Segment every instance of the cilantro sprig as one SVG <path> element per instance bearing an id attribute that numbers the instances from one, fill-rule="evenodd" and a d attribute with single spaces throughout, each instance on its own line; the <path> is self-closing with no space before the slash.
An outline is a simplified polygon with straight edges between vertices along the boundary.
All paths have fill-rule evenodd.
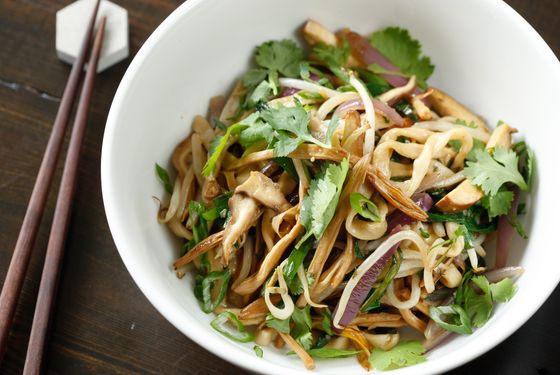
<path id="1" fill-rule="evenodd" d="M 472 271 L 468 271 L 463 277 L 455 295 L 454 303 L 449 306 L 443 306 L 437 307 L 431 306 L 429 310 L 430 316 L 438 325 L 447 330 L 461 334 L 471 334 L 474 327 L 482 327 L 490 318 L 495 302 L 506 302 L 510 300 L 516 292 L 516 288 L 513 282 L 510 278 L 506 278 L 496 283 L 490 283 L 484 275 L 473 275 Z"/>
<path id="2" fill-rule="evenodd" d="M 298 76 L 300 71 L 300 64 L 303 62 L 304 54 L 303 50 L 294 41 L 286 39 L 287 40 L 271 41 L 264 42 L 256 48 L 255 62 L 260 67 L 249 70 L 244 76 L 242 81 L 244 85 L 250 92 L 246 97 L 245 101 L 242 106 L 246 109 L 253 108 L 259 103 L 268 101 L 273 95 L 278 95 L 279 81 L 279 75 L 294 78 Z"/>
<path id="3" fill-rule="evenodd" d="M 427 361 L 424 355 L 425 349 L 419 341 L 413 340 L 409 340 L 407 341 L 401 341 L 393 348 L 387 351 L 377 348 L 373 349 L 369 359 L 370 361 L 377 370 L 385 371 L 410 366 Z"/>
<path id="4" fill-rule="evenodd" d="M 298 247 L 308 238 L 313 235 L 317 240 L 321 237 L 334 215 L 339 199 L 349 168 L 349 163 L 348 159 L 343 159 L 339 165 L 332 163 L 325 163 L 321 171 L 316 178 L 311 181 L 308 194 L 304 197 L 300 214 L 300 219 L 306 230 L 306 234 L 300 241 L 296 247 Z"/>
<path id="5" fill-rule="evenodd" d="M 307 142 L 316 144 L 326 148 L 330 148 L 330 143 L 324 143 L 314 137 L 309 130 L 309 125 L 311 114 L 305 110 L 301 104 L 296 102 L 296 107 L 289 107 L 281 106 L 277 108 L 265 108 L 258 114 L 259 118 L 255 120 L 240 133 L 240 142 L 242 146 L 247 147 L 259 141 L 264 140 L 271 146 L 274 151 L 275 157 L 285 157 L 297 148 L 301 144 Z M 335 127 L 338 123 L 330 124 L 327 132 L 327 136 L 333 132 Z"/>
<path id="6" fill-rule="evenodd" d="M 518 168 L 519 162 L 519 158 L 515 151 L 498 146 L 492 150 L 482 149 L 476 149 L 474 150 L 463 171 L 464 175 L 471 180 L 473 184 L 477 185 L 484 191 L 485 195 L 481 202 L 484 208 L 488 209 L 488 215 L 491 220 L 494 217 L 506 214 L 510 211 L 514 196 L 513 192 L 509 191 L 505 184 L 512 183 L 518 186 L 522 191 L 529 191 L 529 181 L 520 172 Z"/>
<path id="7" fill-rule="evenodd" d="M 295 308 L 290 318 L 281 320 L 274 317 L 269 313 L 265 319 L 265 324 L 269 327 L 283 333 L 289 334 L 306 350 L 311 349 L 312 339 L 312 335 L 311 331 L 312 327 L 312 323 L 310 310 L 310 306 L 306 306 L 305 308 Z"/>
<path id="8" fill-rule="evenodd" d="M 412 38 L 407 30 L 397 27 L 389 27 L 373 33 L 370 39 L 372 46 L 374 47 L 397 67 L 403 73 L 408 76 L 416 75 L 417 84 L 421 87 L 426 87 L 426 80 L 430 77 L 434 70 L 434 66 L 431 62 L 430 58 L 426 56 L 421 56 L 421 45 L 419 41 Z"/>
<path id="9" fill-rule="evenodd" d="M 313 52 L 319 60 L 323 62 L 336 76 L 345 82 L 347 82 L 349 78 L 342 68 L 346 63 L 350 55 L 351 49 L 347 40 L 343 40 L 342 45 L 338 46 L 329 45 L 322 43 L 317 44 L 313 49 Z"/>
<path id="10" fill-rule="evenodd" d="M 229 127 L 224 135 L 216 138 L 210 143 L 209 157 L 202 171 L 203 175 L 207 177 L 213 174 L 223 152 L 227 149 L 228 144 L 232 144 L 231 139 L 235 137 L 243 147 L 247 148 L 257 142 L 264 141 L 273 149 L 275 157 L 286 157 L 300 145 L 307 142 L 327 148 L 331 148 L 330 139 L 338 123 L 338 119 L 331 120 L 326 133 L 328 138 L 327 144 L 313 137 L 309 129 L 311 114 L 297 101 L 295 107 L 280 106 L 276 108 L 265 107 L 259 111 L 253 113 L 237 123 Z"/>
<path id="11" fill-rule="evenodd" d="M 474 157 L 477 161 L 467 161 L 466 166 L 463 171 L 464 175 L 468 177 L 474 184 L 480 186 L 485 193 L 489 195 L 496 195 L 503 184 L 510 182 L 516 184 L 521 190 L 528 191 L 528 185 L 518 169 L 518 157 L 514 151 L 499 146 L 494 149 L 492 155 L 490 150 L 481 150 L 479 149 L 474 152 Z"/>

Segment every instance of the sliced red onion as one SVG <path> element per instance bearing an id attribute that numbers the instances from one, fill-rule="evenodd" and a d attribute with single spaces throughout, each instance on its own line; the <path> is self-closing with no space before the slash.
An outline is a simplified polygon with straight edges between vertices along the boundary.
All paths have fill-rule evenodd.
<path id="1" fill-rule="evenodd" d="M 429 294 L 424 298 L 424 302 L 430 305 L 438 306 L 446 304 L 450 304 L 453 300 L 454 289 L 448 288 L 446 287 L 442 287 Z"/>
<path id="2" fill-rule="evenodd" d="M 366 65 L 376 64 L 388 71 L 400 72 L 400 70 L 395 66 L 384 56 L 370 44 L 369 40 L 354 32 L 347 32 L 346 37 L 352 50 L 354 56 L 359 60 Z M 382 74 L 381 76 L 390 84 L 394 87 L 398 87 L 406 85 L 408 82 L 408 78 L 400 75 Z M 414 91 L 414 94 L 422 93 L 423 91 L 416 87 Z"/>
<path id="3" fill-rule="evenodd" d="M 423 241 L 421 237 L 413 231 L 409 230 L 402 231 L 400 227 L 396 227 L 392 235 L 387 238 L 378 248 L 361 263 L 347 283 L 333 314 L 333 328 L 338 331 L 349 324 L 354 319 L 372 287 L 383 270 L 386 266 L 398 247 L 401 241 L 405 240 L 409 240 L 420 245 Z"/>
<path id="4" fill-rule="evenodd" d="M 339 106 L 336 109 L 334 113 L 335 114 L 339 117 L 343 117 L 345 114 L 351 110 L 364 110 L 364 106 L 361 100 L 362 99 L 354 99 L 346 101 Z"/>
<path id="5" fill-rule="evenodd" d="M 431 320 L 428 324 L 426 331 L 431 330 L 430 334 L 433 338 L 424 340 L 423 346 L 426 351 L 426 353 L 432 350 L 442 343 L 446 339 L 454 332 L 452 332 L 444 329 L 439 326 L 433 321 Z"/>
<path id="6" fill-rule="evenodd" d="M 385 103 L 377 99 L 373 99 L 374 108 L 380 112 L 381 112 L 391 120 L 397 127 L 401 127 L 404 126 L 404 120 L 396 110 Z"/>
<path id="7" fill-rule="evenodd" d="M 495 283 L 500 281 L 506 278 L 515 278 L 519 276 L 524 273 L 524 268 L 519 266 L 514 266 L 510 267 L 506 267 L 498 269 L 495 269 L 484 274 L 490 283 Z"/>
<path id="8" fill-rule="evenodd" d="M 416 221 L 416 220 L 410 217 L 401 211 L 396 210 L 387 217 L 387 231 L 392 231 L 396 226 L 401 225 L 407 225 L 412 223 Z M 433 200 L 427 193 L 423 193 L 413 197 L 414 202 L 423 210 L 427 212 L 433 206 Z"/>
<path id="9" fill-rule="evenodd" d="M 392 121 L 396 126 L 401 127 L 404 125 L 404 120 L 396 110 L 385 103 L 377 99 L 372 99 L 375 110 L 380 112 Z M 334 112 L 337 116 L 342 117 L 350 110 L 364 110 L 364 106 L 361 99 L 353 99 L 355 100 L 350 100 L 340 105 Z"/>
<path id="10" fill-rule="evenodd" d="M 292 87 L 283 87 L 281 93 L 280 92 L 280 97 L 284 97 L 293 95 L 302 90 Z M 320 77 L 316 74 L 314 73 L 310 73 L 309 75 L 309 79 L 313 81 L 319 81 Z"/>
<path id="11" fill-rule="evenodd" d="M 430 319 L 425 331 L 424 332 L 426 339 L 423 344 L 426 351 L 429 351 L 433 349 L 446 339 L 452 332 L 444 329 L 438 325 L 435 321 Z M 454 294 L 451 294 L 441 303 L 437 306 L 447 306 L 453 303 L 454 299 Z M 437 291 L 430 294 L 431 295 L 437 292 Z"/>
<path id="12" fill-rule="evenodd" d="M 284 97 L 293 95 L 302 90 L 296 88 L 290 87 L 283 87 L 281 93 L 280 92 L 280 97 Z"/>
<path id="13" fill-rule="evenodd" d="M 364 262 L 355 272 L 357 275 L 362 265 L 371 259 L 370 263 L 374 262 L 365 272 L 351 290 L 348 290 L 350 282 L 347 285 L 333 313 L 333 329 L 340 330 L 351 322 L 358 313 L 361 305 L 362 305 L 373 285 L 397 249 L 400 241 L 384 250 L 382 248 L 383 244 L 372 254 Z M 341 303 L 343 296 L 350 293 L 345 308 Z M 339 308 L 343 308 L 342 314 L 339 314 Z"/>
<path id="14" fill-rule="evenodd" d="M 353 54 L 366 65 L 376 64 L 385 69 L 385 70 L 398 72 L 400 70 L 392 64 L 392 63 L 370 44 L 369 40 L 354 32 L 347 32 L 346 37 L 351 47 Z M 408 81 L 405 76 L 385 74 L 381 76 L 393 86 L 397 87 L 405 85 Z"/>
<path id="15" fill-rule="evenodd" d="M 509 215 L 503 215 L 498 219 L 497 230 L 496 262 L 495 267 L 497 269 L 505 267 L 509 253 L 514 232 L 514 227 L 510 224 L 508 219 Z M 516 187 L 513 191 L 514 196 L 510 212 L 516 213 L 519 202 L 520 190 Z"/>
<path id="16" fill-rule="evenodd" d="M 442 331 L 447 331 L 434 322 L 436 321 L 430 320 L 424 332 L 424 334 L 426 341 L 431 341 L 435 338 L 441 335 Z"/>

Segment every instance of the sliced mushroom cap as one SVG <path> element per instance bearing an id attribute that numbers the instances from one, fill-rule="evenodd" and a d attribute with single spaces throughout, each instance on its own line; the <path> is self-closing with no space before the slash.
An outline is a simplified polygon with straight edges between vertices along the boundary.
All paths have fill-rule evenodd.
<path id="1" fill-rule="evenodd" d="M 511 148 L 511 134 L 517 132 L 517 129 L 513 128 L 506 124 L 501 124 L 493 131 L 487 143 L 486 147 L 487 149 L 492 148 L 499 146 L 507 149 Z"/>
<path id="2" fill-rule="evenodd" d="M 452 213 L 462 211 L 470 207 L 481 199 L 484 195 L 480 188 L 476 187 L 469 180 L 465 180 L 435 204 L 436 207 L 443 212 Z M 511 148 L 511 134 L 517 132 L 517 129 L 513 128 L 506 124 L 501 124 L 493 131 L 486 145 L 487 150 L 488 149 L 498 146 L 506 148 Z"/>
<path id="3" fill-rule="evenodd" d="M 224 231 L 221 231 L 210 236 L 200 242 L 188 252 L 180 258 L 174 262 L 174 268 L 177 269 L 188 264 L 189 263 L 199 256 L 207 252 L 219 244 L 223 240 Z"/>
<path id="4" fill-rule="evenodd" d="M 459 212 L 468 208 L 480 200 L 484 195 L 482 191 L 468 180 L 465 180 L 436 203 L 436 207 L 441 211 L 449 213 Z"/>
<path id="5" fill-rule="evenodd" d="M 258 171 L 252 171 L 248 179 L 242 184 L 237 187 L 235 191 L 236 194 L 243 193 L 254 199 L 265 206 L 273 209 L 278 212 L 282 212 L 292 207 L 287 201 L 278 184 L 273 182 L 270 178 Z"/>
<path id="6" fill-rule="evenodd" d="M 435 111 L 441 116 L 452 116 L 465 121 L 468 123 L 473 122 L 483 130 L 488 133 L 490 133 L 489 129 L 485 121 L 462 104 L 441 90 L 431 87 L 432 93 L 430 97 L 430 101 Z"/>
<path id="7" fill-rule="evenodd" d="M 323 43 L 329 45 L 336 45 L 337 41 L 336 35 L 328 30 L 323 26 L 317 22 L 313 20 L 309 20 L 304 26 L 303 31 L 303 37 L 310 45 L 314 45 L 319 43 Z"/>
<path id="8" fill-rule="evenodd" d="M 231 212 L 231 217 L 224 231 L 222 247 L 223 247 L 222 259 L 222 263 L 225 267 L 229 264 L 229 260 L 231 256 L 236 250 L 242 246 L 242 243 L 238 243 L 241 238 L 262 214 L 262 210 L 254 199 L 245 195 L 235 193 L 229 200 L 228 205 Z"/>

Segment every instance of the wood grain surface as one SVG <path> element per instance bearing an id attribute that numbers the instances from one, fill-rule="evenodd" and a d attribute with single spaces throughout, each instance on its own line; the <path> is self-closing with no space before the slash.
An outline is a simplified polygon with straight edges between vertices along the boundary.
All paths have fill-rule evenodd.
<path id="1" fill-rule="evenodd" d="M 115 248 L 105 219 L 100 186 L 100 155 L 104 126 L 113 95 L 131 58 L 99 74 L 92 102 L 89 122 L 83 147 L 74 208 L 68 235 L 65 261 L 44 372 L 51 374 L 241 374 L 248 373 L 229 364 L 198 346 L 169 324 L 151 305 L 138 289 L 126 270 Z M 70 68 L 57 59 L 54 48 L 55 32 L 55 12 L 71 1 L 67 0 L 0 0 L 0 283 L 3 282 L 34 181 Z M 524 326 L 498 347 L 472 362 L 452 372 L 456 374 L 560 374 L 560 352 L 556 339 L 560 338 L 560 327 L 556 321 L 560 305 L 560 291 L 558 287 L 547 302 Z M 51 191 L 20 300 L 5 359 L 0 368 L 0 374 L 19 374 L 22 370 L 57 189 Z M 135 53 L 153 30 L 181 3 L 177 0 L 112 0 L 129 10 L 131 54 Z M 510 4 L 533 25 L 556 53 L 560 57 L 560 0 L 508 0 Z M 59 181 L 61 162 L 54 181 Z"/>

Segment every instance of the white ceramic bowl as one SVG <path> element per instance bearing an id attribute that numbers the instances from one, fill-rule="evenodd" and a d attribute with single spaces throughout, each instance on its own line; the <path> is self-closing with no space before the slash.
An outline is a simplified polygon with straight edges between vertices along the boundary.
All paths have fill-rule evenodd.
<path id="1" fill-rule="evenodd" d="M 108 221 L 120 255 L 135 281 L 152 304 L 177 328 L 206 349 L 231 362 L 254 371 L 273 374 L 297 373 L 308 374 L 298 359 L 266 348 L 263 360 L 254 355 L 251 344 L 237 344 L 223 337 L 208 325 L 213 316 L 203 313 L 193 295 L 193 279 L 190 275 L 179 281 L 170 268 L 177 254 L 178 243 L 165 227 L 155 222 L 157 208 L 151 196 L 163 196 L 163 190 L 154 175 L 154 162 L 166 164 L 176 143 L 189 134 L 192 116 L 206 113 L 209 98 L 218 94 L 227 94 L 233 83 L 248 67 L 255 45 L 267 40 L 292 37 L 308 18 L 316 19 L 332 30 L 347 26 L 365 35 L 383 26 L 398 25 L 406 28 L 422 42 L 424 51 L 437 66 L 430 83 L 447 91 L 487 118 L 491 125 L 502 119 L 517 127 L 536 151 L 539 173 L 529 217 L 530 240 L 516 240 L 508 263 L 526 267 L 526 272 L 518 281 L 519 291 L 510 303 L 499 305 L 490 321 L 471 335 L 458 337 L 431 353 L 427 363 L 393 372 L 396 374 L 422 374 L 443 372 L 475 358 L 498 344 L 522 325 L 543 303 L 559 281 L 560 250 L 556 245 L 557 217 L 560 207 L 558 195 L 558 144 L 560 129 L 557 125 L 560 79 L 560 64 L 550 49 L 528 23 L 503 2 L 495 0 L 360 1 L 290 0 L 274 1 L 252 0 L 189 0 L 169 16 L 146 42 L 130 65 L 119 87 L 108 117 L 102 153 L 102 189 Z M 353 358 L 337 360 L 318 361 L 316 373 L 333 374 L 339 373 L 352 374 L 364 372 Z"/>

